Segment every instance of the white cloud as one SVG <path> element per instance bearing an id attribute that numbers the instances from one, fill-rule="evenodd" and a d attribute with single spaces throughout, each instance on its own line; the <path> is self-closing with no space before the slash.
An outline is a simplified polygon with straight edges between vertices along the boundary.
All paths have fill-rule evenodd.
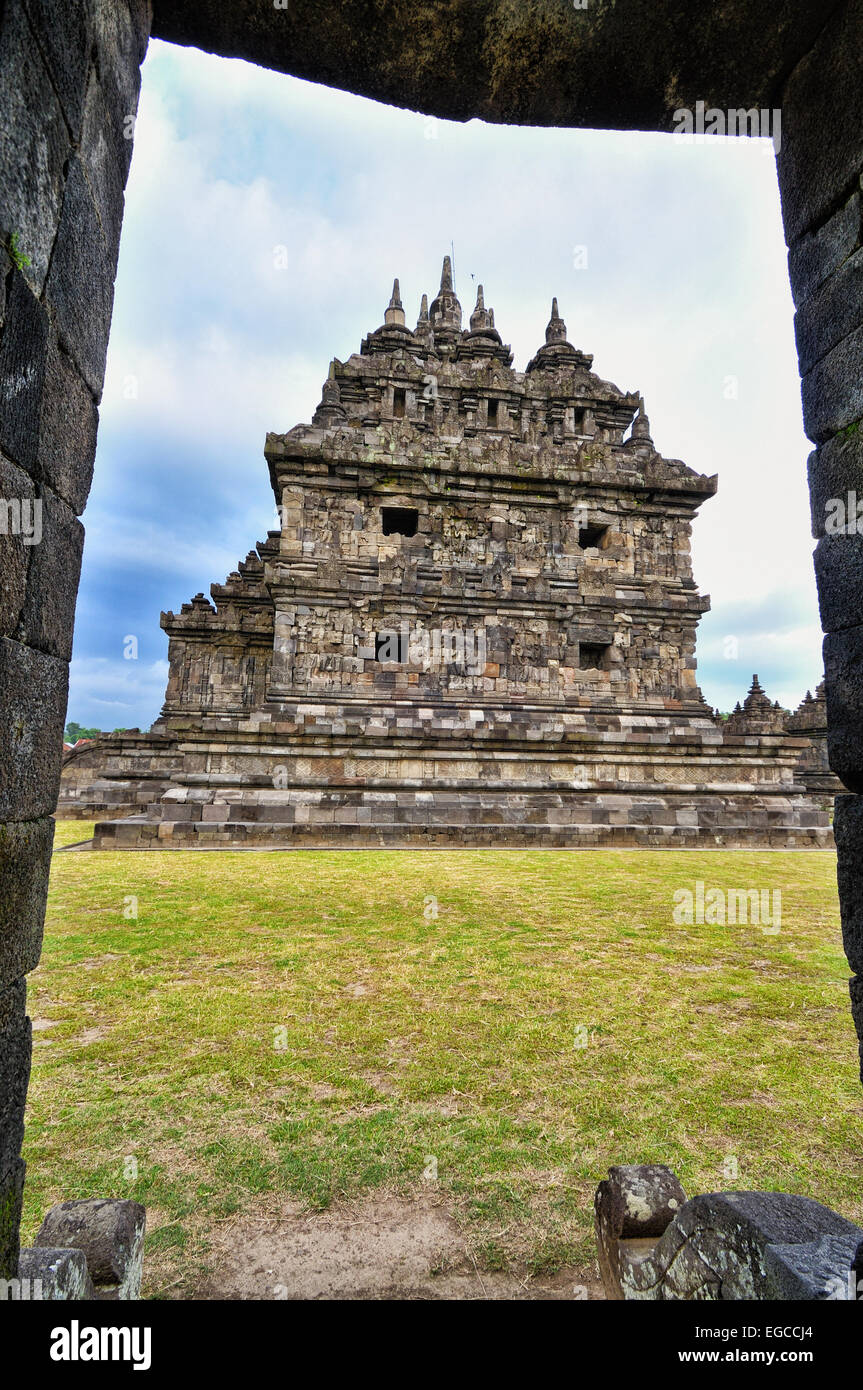
<path id="1" fill-rule="evenodd" d="M 162 706 L 168 674 L 168 662 L 161 660 L 144 665 L 137 662 L 103 658 L 73 659 L 70 668 L 69 717 L 88 727 L 108 729 L 133 727 L 148 728 Z"/>

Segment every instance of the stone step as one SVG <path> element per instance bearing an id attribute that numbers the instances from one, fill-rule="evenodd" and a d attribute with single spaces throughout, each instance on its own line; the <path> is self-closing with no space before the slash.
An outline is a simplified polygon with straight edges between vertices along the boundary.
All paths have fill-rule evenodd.
<path id="1" fill-rule="evenodd" d="M 688 849 L 833 849 L 833 837 L 831 827 L 782 825 L 768 826 L 737 825 L 714 829 L 685 826 L 629 824 L 617 825 L 483 825 L 473 824 L 398 825 L 340 824 L 300 825 L 255 821 L 167 821 L 137 817 L 96 823 L 93 849 L 270 849 L 353 848 L 549 848 L 572 849 L 605 848 Z"/>

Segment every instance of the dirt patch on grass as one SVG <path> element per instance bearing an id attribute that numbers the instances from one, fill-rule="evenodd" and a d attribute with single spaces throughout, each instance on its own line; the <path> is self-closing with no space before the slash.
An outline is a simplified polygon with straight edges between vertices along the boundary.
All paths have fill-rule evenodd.
<path id="1" fill-rule="evenodd" d="M 389 1195 L 376 1195 L 353 1204 L 339 1204 L 323 1212 L 288 1212 L 278 1220 L 244 1217 L 223 1224 L 212 1240 L 209 1260 L 211 1271 L 200 1287 L 187 1293 L 192 1299 L 284 1300 L 449 1300 L 527 1300 L 602 1299 L 604 1290 L 593 1272 L 566 1266 L 554 1274 L 532 1277 L 523 1271 L 488 1272 L 478 1267 L 460 1226 L 444 1204 Z"/>

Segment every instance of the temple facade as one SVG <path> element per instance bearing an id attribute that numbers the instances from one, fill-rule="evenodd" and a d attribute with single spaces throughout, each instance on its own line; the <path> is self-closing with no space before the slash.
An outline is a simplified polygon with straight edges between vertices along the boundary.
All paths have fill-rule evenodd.
<path id="1" fill-rule="evenodd" d="M 831 842 L 811 712 L 797 711 L 795 728 L 756 685 L 727 722 L 716 718 L 696 685 L 696 630 L 709 601 L 697 591 L 689 557 L 692 520 L 717 483 L 656 452 L 643 400 L 593 373 L 591 356 L 572 345 L 554 299 L 543 345 L 520 372 L 480 288 L 466 329 L 447 256 L 438 293 L 408 328 L 397 280 L 382 323 L 345 362 L 333 360 L 312 422 L 267 437 L 265 451 L 280 523 L 227 579 L 161 619 L 169 638 L 170 675 L 163 712 L 151 732 L 109 736 L 67 758 L 60 812 L 100 816 L 95 845 L 129 848 L 472 845 L 823 846 Z"/>

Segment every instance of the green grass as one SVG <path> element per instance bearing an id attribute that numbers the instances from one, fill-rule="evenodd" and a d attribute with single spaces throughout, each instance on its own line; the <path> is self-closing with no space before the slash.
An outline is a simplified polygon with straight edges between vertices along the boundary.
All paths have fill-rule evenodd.
<path id="1" fill-rule="evenodd" d="M 481 1267 L 546 1271 L 593 1258 L 591 1194 L 611 1163 L 662 1161 L 674 1166 L 689 1193 L 724 1188 L 769 1188 L 804 1192 L 861 1221 L 859 1158 L 863 1112 L 838 919 L 834 857 L 828 853 L 472 852 L 371 852 L 71 854 L 55 856 L 42 963 L 31 977 L 30 1011 L 37 1023 L 27 1136 L 26 1237 L 53 1201 L 94 1194 L 135 1197 L 149 1206 L 148 1277 L 151 1294 L 193 1289 L 216 1223 L 239 1213 L 278 1213 L 290 1198 L 315 1208 L 375 1188 L 443 1196 L 462 1221 Z M 768 936 L 757 926 L 676 926 L 672 893 L 698 879 L 717 887 L 780 888 L 783 930 Z M 59 827 L 67 842 L 87 837 L 89 825 L 69 821 Z"/>
<path id="2" fill-rule="evenodd" d="M 56 820 L 55 824 L 54 849 L 92 839 L 95 822 L 90 822 L 78 820 Z"/>

